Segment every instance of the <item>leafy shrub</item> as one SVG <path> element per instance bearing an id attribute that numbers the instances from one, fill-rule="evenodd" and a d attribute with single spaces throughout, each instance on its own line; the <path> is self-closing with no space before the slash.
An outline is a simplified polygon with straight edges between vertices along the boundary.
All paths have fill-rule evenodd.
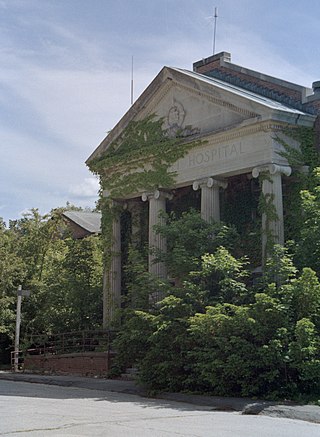
<path id="1" fill-rule="evenodd" d="M 153 309 L 153 313 L 137 312 L 124 324 L 117 344 L 120 356 L 130 357 L 138 367 L 140 380 L 149 390 L 190 391 L 199 391 L 217 395 L 240 396 L 260 396 L 272 398 L 295 397 L 310 394 L 316 395 L 320 393 L 319 378 L 320 363 L 319 348 L 319 326 L 317 317 L 319 302 L 319 282 L 312 269 L 304 269 L 299 275 L 286 251 L 278 250 L 275 257 L 279 260 L 278 269 L 274 270 L 276 282 L 271 282 L 272 276 L 269 271 L 269 282 L 261 282 L 258 293 L 256 288 L 243 282 L 247 278 L 246 259 L 236 260 L 225 247 L 218 247 L 213 253 L 204 255 L 199 261 L 201 267 L 195 272 L 190 272 L 188 280 L 179 287 L 167 288 L 168 295 Z M 270 265 L 274 269 L 274 261 L 270 261 Z"/>

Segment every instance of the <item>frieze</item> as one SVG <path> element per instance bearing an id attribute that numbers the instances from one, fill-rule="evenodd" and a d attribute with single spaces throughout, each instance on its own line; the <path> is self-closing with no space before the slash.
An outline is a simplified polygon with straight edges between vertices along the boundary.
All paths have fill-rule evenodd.
<path id="1" fill-rule="evenodd" d="M 234 143 L 224 145 L 212 149 L 210 148 L 201 151 L 195 152 L 190 152 L 184 161 L 185 168 L 191 168 L 208 164 L 222 160 L 228 159 L 232 159 L 236 158 L 245 153 L 243 142 L 239 141 Z"/>
<path id="2" fill-rule="evenodd" d="M 280 129 L 283 125 L 274 123 L 269 121 L 265 122 L 259 122 L 252 125 L 233 129 L 233 131 L 226 131 L 209 135 L 205 138 L 203 138 L 204 142 L 202 146 L 191 149 L 187 155 L 183 158 L 178 160 L 172 168 L 172 170 L 177 171 L 183 179 L 186 177 L 185 171 L 193 171 L 193 169 L 210 168 L 215 168 L 214 172 L 222 168 L 226 169 L 226 164 L 229 169 L 243 168 L 246 164 L 250 166 L 255 164 L 255 162 L 261 162 L 266 156 L 266 150 L 270 150 L 270 154 L 273 147 L 271 135 L 266 135 L 266 131 L 274 132 L 276 129 Z"/>

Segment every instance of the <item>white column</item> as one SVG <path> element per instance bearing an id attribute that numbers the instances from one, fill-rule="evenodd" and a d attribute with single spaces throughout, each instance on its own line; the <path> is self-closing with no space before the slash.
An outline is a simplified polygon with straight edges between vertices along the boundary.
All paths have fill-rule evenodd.
<path id="1" fill-rule="evenodd" d="M 112 238 L 110 254 L 110 264 L 109 271 L 106 271 L 104 275 L 103 294 L 103 326 L 108 327 L 112 326 L 116 320 L 117 310 L 119 310 L 121 306 L 121 235 L 120 214 L 120 210 L 114 207 L 113 213 L 114 214 L 112 226 Z M 114 206 L 117 204 L 114 201 Z"/>
<path id="2" fill-rule="evenodd" d="M 142 236 L 141 217 L 142 213 L 142 209 L 143 203 L 142 205 L 141 199 L 134 199 L 128 201 L 128 209 L 131 215 L 131 245 L 134 250 L 138 250 L 141 249 Z M 131 300 L 131 304 L 132 308 L 138 308 L 138 298 L 135 292 L 130 295 Z"/>
<path id="3" fill-rule="evenodd" d="M 214 179 L 210 177 L 210 178 L 200 180 L 193 183 L 193 189 L 196 190 L 201 189 L 201 217 L 208 222 L 213 221 L 220 223 L 220 197 L 219 199 L 220 188 L 227 188 L 227 182 Z"/>
<path id="4" fill-rule="evenodd" d="M 161 212 L 166 212 L 166 199 L 172 198 L 172 195 L 166 192 L 157 190 L 153 193 L 145 193 L 141 196 L 143 201 L 149 201 L 149 250 L 151 250 L 149 254 L 149 272 L 161 279 L 165 279 L 167 276 L 167 270 L 165 264 L 162 262 L 154 262 L 156 256 L 152 251 L 158 251 L 165 252 L 167 246 L 166 239 L 155 231 L 154 226 L 164 224 L 164 219 L 161 215 Z"/>
<path id="5" fill-rule="evenodd" d="M 266 211 L 262 213 L 262 256 L 264 261 L 266 257 L 269 243 L 284 245 L 284 230 L 283 207 L 282 180 L 282 174 L 290 177 L 291 171 L 291 167 L 287 166 L 282 166 L 275 164 L 269 164 L 269 165 L 253 168 L 252 173 L 253 177 L 257 178 L 260 174 L 264 175 L 262 182 L 262 192 L 264 199 Z"/>

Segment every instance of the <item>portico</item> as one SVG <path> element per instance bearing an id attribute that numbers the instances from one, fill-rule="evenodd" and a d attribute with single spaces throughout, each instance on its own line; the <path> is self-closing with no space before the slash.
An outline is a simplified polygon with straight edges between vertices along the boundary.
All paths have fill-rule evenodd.
<path id="1" fill-rule="evenodd" d="M 164 221 L 161 213 L 166 211 L 168 201 L 174 202 L 177 191 L 187 187 L 201 194 L 201 215 L 204 220 L 219 222 L 221 218 L 221 207 L 220 202 L 231 178 L 242 175 L 260 179 L 262 193 L 272 213 L 264 212 L 262 216 L 262 259 L 266 257 L 269 242 L 284 244 L 283 180 L 290 177 L 292 170 L 282 152 L 281 138 L 293 147 L 300 147 L 297 143 L 283 133 L 284 127 L 312 126 L 315 119 L 314 115 L 272 99 L 242 88 L 208 75 L 172 68 L 165 67 L 90 157 L 87 164 L 100 158 L 123 133 L 131 120 L 142 120 L 152 114 L 163 120 L 163 126 L 171 136 L 182 135 L 191 146 L 188 151 L 171 165 L 168 171 L 174 175 L 174 183 L 169 187 L 156 186 L 151 190 L 146 190 L 142 187 L 113 200 L 119 203 L 126 203 L 129 209 L 132 202 L 148 205 L 148 212 L 149 272 L 162 279 L 167 277 L 166 267 L 163 262 L 155 262 L 155 252 L 167 250 L 165 238 L 155 232 L 154 226 Z M 104 324 L 108 327 L 115 319 L 115 310 L 121 306 L 121 227 L 120 215 L 114 215 L 113 220 L 110 270 L 105 273 L 104 298 L 105 305 Z M 141 162 L 141 168 L 137 164 L 135 172 L 148 172 L 148 167 Z M 105 190 L 103 194 L 112 198 L 112 191 Z M 226 64 L 227 60 L 222 60 L 223 54 L 215 58 Z M 290 89 L 291 84 L 285 83 L 281 86 Z M 106 171 L 113 171 L 113 169 L 102 169 L 101 176 Z M 139 233 L 139 228 L 135 227 L 134 233 Z M 125 161 L 122 167 L 125 173 L 126 165 Z M 154 296 L 155 301 L 162 296 Z"/>

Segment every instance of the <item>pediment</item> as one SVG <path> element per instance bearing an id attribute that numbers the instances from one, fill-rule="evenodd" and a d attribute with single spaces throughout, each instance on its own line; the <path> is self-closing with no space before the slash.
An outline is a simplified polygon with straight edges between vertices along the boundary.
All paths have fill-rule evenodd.
<path id="1" fill-rule="evenodd" d="M 204 135 L 233 127 L 247 119 L 257 117 L 258 114 L 249 109 L 242 108 L 224 99 L 224 95 L 217 90 L 212 89 L 210 94 L 202 92 L 198 90 L 170 80 L 165 86 L 156 93 L 145 108 L 139 114 L 139 118 L 143 118 L 149 115 L 153 114 L 164 119 L 164 128 L 174 133 L 179 130 L 183 132 L 187 135 L 197 134 Z"/>
<path id="2" fill-rule="evenodd" d="M 141 120 L 152 114 L 163 118 L 165 127 L 174 133 L 179 130 L 184 132 L 186 136 L 196 134 L 200 136 L 232 129 L 243 123 L 252 122 L 263 119 L 272 119 L 276 113 L 285 114 L 291 108 L 282 107 L 271 100 L 266 99 L 228 84 L 224 82 L 191 72 L 173 68 L 164 67 L 129 110 L 88 159 L 87 163 L 100 155 L 108 149 L 109 145 L 120 137 L 124 130 L 132 120 Z"/>

